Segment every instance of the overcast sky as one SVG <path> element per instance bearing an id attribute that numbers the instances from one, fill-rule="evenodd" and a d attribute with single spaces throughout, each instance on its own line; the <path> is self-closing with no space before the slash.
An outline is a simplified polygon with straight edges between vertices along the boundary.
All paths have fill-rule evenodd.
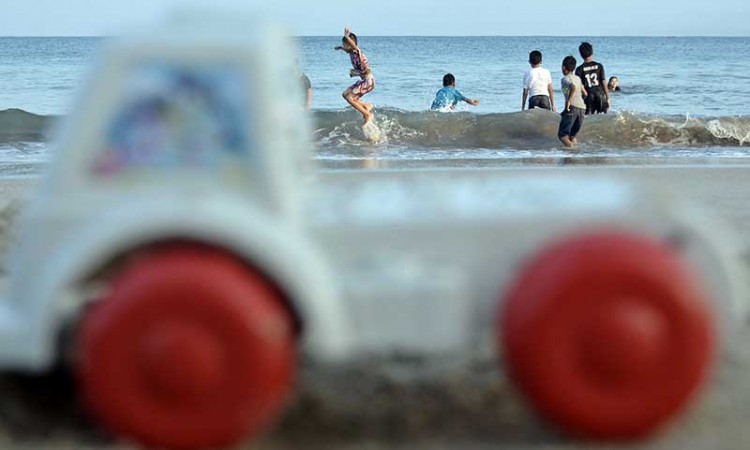
<path id="1" fill-rule="evenodd" d="M 660 36 L 685 35 L 750 36 L 750 0 L 610 0 L 606 1 L 564 0 L 369 0 L 362 1 L 314 0 L 1 0 L 2 6 L 0 21 L 0 35 L 12 36 L 107 35 L 118 34 L 131 28 L 156 22 L 175 6 L 217 4 L 224 9 L 247 10 L 249 5 L 284 23 L 296 35 L 337 35 L 346 23 L 360 35 L 557 35 L 588 36 L 611 35 L 656 35 Z"/>

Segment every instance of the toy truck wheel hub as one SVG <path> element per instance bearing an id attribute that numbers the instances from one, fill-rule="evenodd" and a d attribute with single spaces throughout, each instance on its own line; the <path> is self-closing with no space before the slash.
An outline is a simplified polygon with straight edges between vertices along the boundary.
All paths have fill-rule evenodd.
<path id="1" fill-rule="evenodd" d="M 633 439 L 649 434 L 684 409 L 704 380 L 713 360 L 716 343 L 714 319 L 702 288 L 676 251 L 659 241 L 629 233 L 603 231 L 569 238 L 543 249 L 531 260 L 511 290 L 500 316 L 500 338 L 514 380 L 537 410 L 574 436 L 599 439 Z"/>
<path id="2" fill-rule="evenodd" d="M 264 277 L 230 254 L 221 250 L 192 244 L 174 244 L 141 251 L 114 276 L 109 294 L 91 307 L 80 326 L 81 356 L 77 370 L 85 400 L 94 416 L 117 433 L 130 436 L 149 447 L 195 449 L 224 447 L 263 430 L 281 411 L 296 368 L 296 342 L 290 314 L 274 286 Z"/>
<path id="3" fill-rule="evenodd" d="M 141 368 L 145 377 L 154 393 L 176 401 L 201 400 L 219 387 L 226 369 L 224 362 L 225 355 L 217 338 L 198 324 L 184 323 L 170 323 L 149 331 L 141 340 Z"/>
<path id="4" fill-rule="evenodd" d="M 592 379 L 606 384 L 635 382 L 650 367 L 654 367 L 668 350 L 667 324 L 663 315 L 646 304 L 642 299 L 631 297 L 623 297 L 619 299 L 602 300 L 608 307 L 598 309 L 583 325 L 578 349 L 581 353 L 581 363 Z"/>

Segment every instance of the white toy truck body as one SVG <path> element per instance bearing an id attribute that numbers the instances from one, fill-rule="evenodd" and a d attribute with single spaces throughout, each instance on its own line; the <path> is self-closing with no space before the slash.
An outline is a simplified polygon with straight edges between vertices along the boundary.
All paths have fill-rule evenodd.
<path id="1" fill-rule="evenodd" d="M 255 269 L 277 289 L 294 320 L 301 352 L 332 365 L 369 354 L 409 353 L 447 358 L 502 345 L 504 305 L 527 262 L 555 243 L 589 235 L 604 242 L 613 236 L 642 236 L 651 247 L 674 248 L 706 303 L 695 307 L 713 310 L 718 328 L 745 312 L 725 234 L 663 193 L 655 193 L 621 178 L 598 175 L 595 170 L 531 169 L 468 171 L 454 170 L 316 174 L 311 170 L 312 148 L 306 119 L 298 106 L 293 47 L 283 35 L 258 24 L 249 27 L 229 22 L 218 25 L 174 24 L 155 35 L 113 42 L 95 71 L 85 96 L 65 125 L 49 174 L 23 215 L 6 298 L 0 305 L 0 370 L 46 371 L 58 358 L 61 331 L 87 320 L 85 337 L 73 340 L 74 366 L 80 357 L 94 365 L 83 363 L 83 391 L 106 426 L 147 443 L 182 448 L 221 445 L 264 427 L 279 406 L 259 408 L 267 412 L 231 429 L 187 435 L 151 428 L 107 411 L 96 376 L 96 346 L 110 338 L 95 337 L 79 352 L 76 346 L 103 327 L 101 318 L 86 319 L 88 311 L 128 296 L 109 284 L 135 254 L 154 245 L 196 245 L 218 249 Z M 630 437 L 652 427 L 630 424 L 619 429 L 600 431 L 604 437 Z M 575 434 L 596 435 L 603 426 L 560 421 Z M 680 408 L 676 406 L 647 420 L 657 424 Z M 705 344 L 710 348 L 714 319 L 707 319 Z M 215 374 L 183 389 L 201 391 Z M 199 417 L 190 417 L 173 425 L 177 430 Z M 556 420 L 560 414 L 542 407 L 542 413 Z"/>

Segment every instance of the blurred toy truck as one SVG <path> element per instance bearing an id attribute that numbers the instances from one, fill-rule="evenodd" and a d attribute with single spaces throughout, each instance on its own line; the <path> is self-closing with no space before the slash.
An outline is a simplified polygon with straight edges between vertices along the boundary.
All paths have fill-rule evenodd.
<path id="1" fill-rule="evenodd" d="M 112 41 L 94 72 L 84 96 L 64 125 L 49 173 L 22 217 L 6 296 L 0 304 L 0 370 L 41 372 L 62 361 L 76 374 L 82 398 L 103 427 L 148 446 L 187 449 L 227 446 L 264 431 L 281 414 L 302 355 L 323 364 L 344 365 L 364 355 L 412 354 L 446 360 L 489 347 L 532 406 L 542 415 L 576 438 L 615 440 L 644 437 L 681 413 L 707 376 L 732 317 L 744 315 L 727 234 L 666 195 L 593 170 L 550 168 L 475 171 L 459 170 L 315 173 L 312 169 L 313 149 L 306 117 L 299 107 L 293 45 L 282 33 L 258 22 L 179 20 L 147 36 Z"/>

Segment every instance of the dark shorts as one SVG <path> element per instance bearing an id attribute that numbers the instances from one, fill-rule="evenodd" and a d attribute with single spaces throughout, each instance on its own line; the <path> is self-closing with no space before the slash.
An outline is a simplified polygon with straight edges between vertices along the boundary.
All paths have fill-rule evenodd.
<path id="1" fill-rule="evenodd" d="M 589 94 L 584 100 L 586 105 L 586 115 L 592 114 L 607 113 L 609 105 L 606 98 L 604 91 L 600 89 L 595 89 L 597 90 L 592 90 Z"/>
<path id="2" fill-rule="evenodd" d="M 558 138 L 561 139 L 565 137 L 575 138 L 582 126 L 584 120 L 585 110 L 580 108 L 571 107 L 569 112 L 563 111 L 561 114 L 561 119 L 558 132 Z"/>
<path id="3" fill-rule="evenodd" d="M 541 109 L 552 110 L 551 106 L 550 97 L 545 95 L 537 95 L 531 97 L 528 101 L 528 109 L 541 108 Z"/>

